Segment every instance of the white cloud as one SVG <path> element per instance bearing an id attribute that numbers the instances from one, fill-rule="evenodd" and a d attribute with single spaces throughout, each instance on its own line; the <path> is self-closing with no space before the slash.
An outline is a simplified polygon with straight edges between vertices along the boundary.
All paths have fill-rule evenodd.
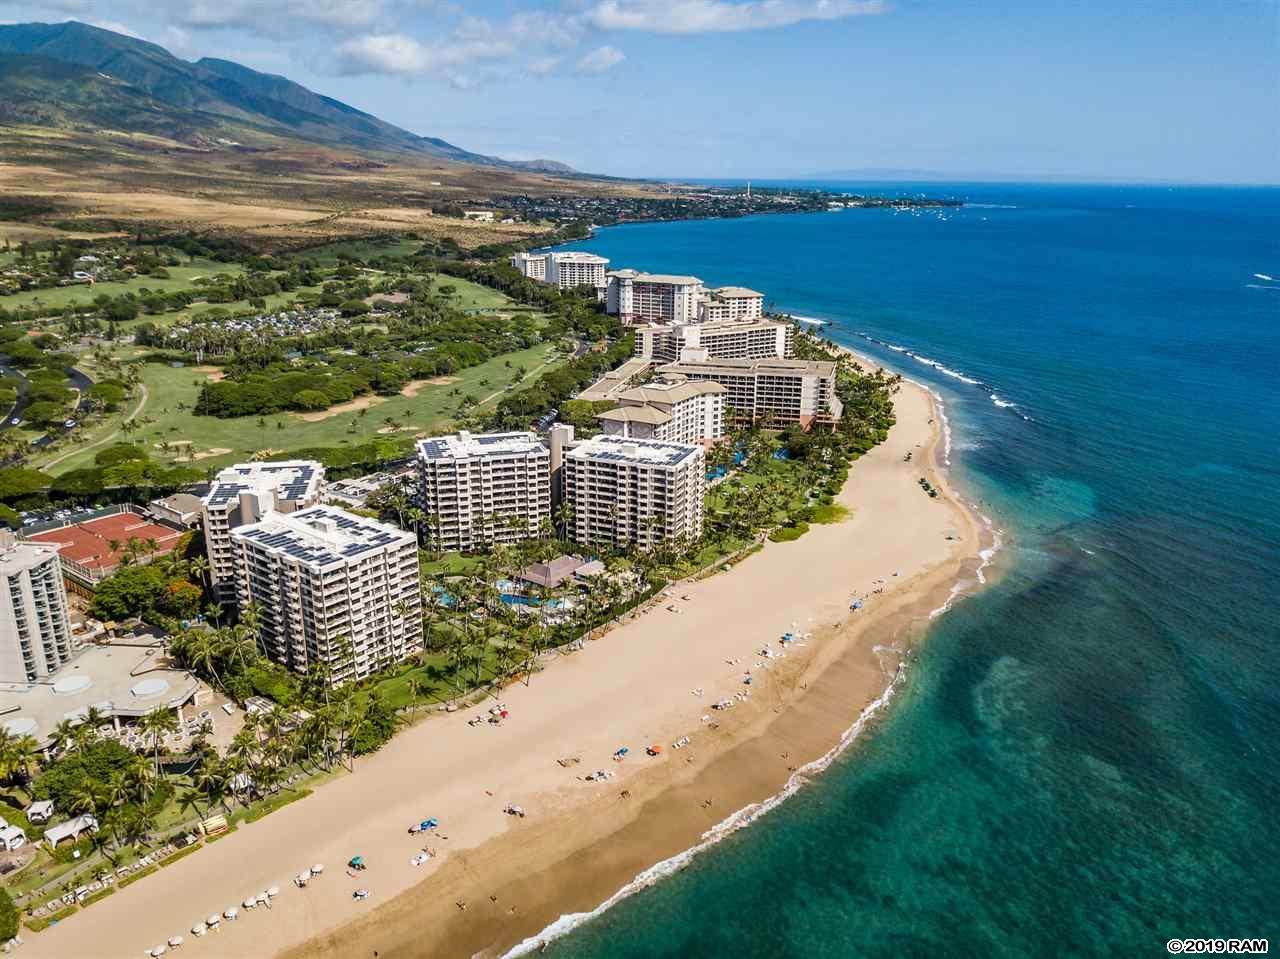
<path id="1" fill-rule="evenodd" d="M 537 76 L 546 76 L 553 72 L 561 62 L 562 58 L 554 56 L 548 56 L 546 57 L 536 58 L 528 63 L 527 68 L 529 72 Z"/>
<path id="2" fill-rule="evenodd" d="M 288 32 L 292 23 L 305 22 L 333 27 L 357 27 L 372 24 L 383 12 L 383 0 L 278 0 L 268 5 L 255 0 L 193 0 L 195 2 L 172 4 L 171 16 L 184 26 L 196 28 L 230 28 L 241 27 L 274 34 Z"/>
<path id="3" fill-rule="evenodd" d="M 606 72 L 621 63 L 625 58 L 625 54 L 620 50 L 612 46 L 604 45 L 588 53 L 578 60 L 576 67 L 577 72 L 588 74 L 598 74 Z"/>
<path id="4" fill-rule="evenodd" d="M 350 75 L 374 73 L 399 75 L 408 77 L 448 71 L 476 61 L 507 58 L 514 53 L 512 46 L 503 39 L 477 39 L 426 46 L 407 34 L 367 34 L 338 46 L 338 71 Z"/>
<path id="5" fill-rule="evenodd" d="M 887 8 L 882 0 L 748 0 L 744 3 L 725 0 L 602 0 L 585 13 L 586 20 L 599 29 L 684 34 L 739 31 L 783 27 L 805 21 L 827 21 L 884 12 Z"/>

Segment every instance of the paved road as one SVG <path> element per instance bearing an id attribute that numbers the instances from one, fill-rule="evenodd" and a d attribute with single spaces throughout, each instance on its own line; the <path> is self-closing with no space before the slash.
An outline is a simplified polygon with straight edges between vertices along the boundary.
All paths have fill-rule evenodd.
<path id="1" fill-rule="evenodd" d="M 12 419 L 20 417 L 27 404 L 28 381 L 22 373 L 16 369 L 0 362 L 0 377 L 14 376 L 18 378 L 18 397 L 13 407 L 0 422 L 0 430 L 9 428 Z"/>

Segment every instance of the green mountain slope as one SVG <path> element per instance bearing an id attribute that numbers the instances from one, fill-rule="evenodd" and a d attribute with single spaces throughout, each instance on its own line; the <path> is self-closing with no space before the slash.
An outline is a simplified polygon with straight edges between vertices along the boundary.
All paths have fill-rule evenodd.
<path id="1" fill-rule="evenodd" d="M 284 77 L 262 73 L 227 60 L 208 58 L 192 63 L 175 57 L 159 45 L 72 21 L 64 23 L 0 25 L 0 122 L 152 134 L 199 145 L 230 141 L 249 146 L 262 145 L 262 138 L 295 140 L 325 146 L 422 155 L 475 164 L 564 173 L 573 171 L 553 161 L 505 161 L 468 151 L 437 138 L 418 136 L 332 98 L 319 95 Z"/>

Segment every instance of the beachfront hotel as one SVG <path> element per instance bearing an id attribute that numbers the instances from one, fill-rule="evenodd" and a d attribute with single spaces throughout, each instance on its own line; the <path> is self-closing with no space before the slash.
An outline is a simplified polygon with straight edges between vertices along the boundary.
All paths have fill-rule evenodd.
<path id="1" fill-rule="evenodd" d="M 597 290 L 603 290 L 606 285 L 606 269 L 609 259 L 594 254 L 571 251 L 549 253 L 547 260 L 545 282 L 563 289 L 587 286 Z"/>
<path id="2" fill-rule="evenodd" d="M 699 304 L 703 294 L 702 280 L 693 276 L 641 273 L 630 268 L 611 272 L 607 275 L 606 312 L 611 315 L 617 315 L 624 324 L 651 322 L 676 324 L 697 322 L 699 317 Z"/>
<path id="3" fill-rule="evenodd" d="M 791 356 L 794 328 L 790 323 L 759 318 L 752 320 L 728 320 L 697 324 L 650 324 L 635 327 L 635 356 L 659 362 L 674 362 L 686 357 L 689 350 L 702 351 L 699 358 L 728 359 L 782 358 Z"/>
<path id="4" fill-rule="evenodd" d="M 705 486 L 705 455 L 701 445 L 600 435 L 575 445 L 565 453 L 564 472 L 565 499 L 571 506 L 568 537 L 581 544 L 612 546 L 634 545 L 647 546 L 668 540 L 695 541 L 702 533 Z"/>
<path id="5" fill-rule="evenodd" d="M 329 663 L 333 685 L 363 678 L 422 650 L 421 598 L 416 537 L 410 532 L 330 506 L 313 506 L 287 513 L 270 511 L 258 521 L 231 530 L 230 537 L 235 558 L 237 600 L 241 611 L 253 604 L 259 625 L 259 641 L 269 658 L 302 674 L 319 661 Z M 350 643 L 350 658 L 341 655 L 339 640 Z"/>
<path id="6" fill-rule="evenodd" d="M 41 543 L 19 542 L 8 530 L 0 530 L 0 684 L 32 683 L 49 677 L 71 658 L 74 650 L 68 611 L 67 594 L 56 546 Z"/>
<path id="7" fill-rule="evenodd" d="M 680 443 L 712 444 L 724 437 L 724 399 L 727 389 L 715 381 L 657 380 L 617 395 L 618 407 L 601 413 L 598 417 L 605 435 Z"/>
<path id="8" fill-rule="evenodd" d="M 763 306 L 764 294 L 744 287 L 726 286 L 708 290 L 699 303 L 699 322 L 703 323 L 758 319 L 763 316 Z"/>
<path id="9" fill-rule="evenodd" d="M 538 253 L 518 252 L 510 257 L 509 261 L 511 265 L 527 278 L 541 282 L 547 282 L 547 269 L 549 253 Z"/>
<path id="10" fill-rule="evenodd" d="M 827 425 L 837 423 L 844 409 L 836 393 L 836 364 L 832 361 L 815 361 L 795 359 L 725 359 L 675 362 L 659 367 L 658 372 L 667 377 L 682 377 L 695 382 L 713 381 L 728 389 L 723 401 L 733 420 L 748 423 L 767 419 L 773 427 Z"/>
<path id="11" fill-rule="evenodd" d="M 212 482 L 210 490 L 202 499 L 202 520 L 213 590 L 220 602 L 228 606 L 236 601 L 235 572 L 235 557 L 230 534 L 237 527 L 256 522 L 269 512 L 285 513 L 311 506 L 319 502 L 323 489 L 324 467 L 316 461 L 291 460 L 287 461 L 236 464 L 220 471 Z"/>
<path id="12" fill-rule="evenodd" d="M 497 543 L 515 542 L 538 534 L 544 523 L 550 522 L 550 450 L 531 432 L 478 434 L 462 431 L 455 435 L 435 437 L 417 442 L 421 506 L 428 517 L 423 527 L 430 543 L 435 549 L 466 551 L 481 549 Z"/>

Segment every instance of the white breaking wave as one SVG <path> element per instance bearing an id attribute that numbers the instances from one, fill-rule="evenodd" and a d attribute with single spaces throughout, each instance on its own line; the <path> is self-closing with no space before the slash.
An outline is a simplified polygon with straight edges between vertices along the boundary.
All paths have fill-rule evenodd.
<path id="1" fill-rule="evenodd" d="M 996 393 L 992 393 L 990 397 L 994 405 L 1000 408 L 1014 408 L 1017 406 L 1013 402 L 1002 399 Z"/>
<path id="2" fill-rule="evenodd" d="M 591 912 L 564 914 L 536 935 L 528 938 L 504 954 L 503 959 L 510 959 L 531 954 L 549 943 L 566 935 L 583 924 L 601 915 L 615 904 L 681 870 L 698 855 L 777 807 L 807 783 L 813 775 L 826 770 L 858 737 L 870 721 L 888 705 L 907 668 L 903 662 L 883 692 L 861 712 L 855 721 L 842 735 L 838 743 L 823 756 L 801 767 L 790 776 L 782 790 L 764 801 L 743 807 L 704 833 L 696 845 L 645 870 Z"/>
<path id="3" fill-rule="evenodd" d="M 981 381 L 970 377 L 960 372 L 950 368 L 935 360 L 907 350 L 906 354 L 921 363 L 931 367 L 948 376 L 970 385 L 981 386 Z"/>
<path id="4" fill-rule="evenodd" d="M 1255 278 L 1270 282 L 1274 282 L 1274 277 L 1266 274 L 1260 273 L 1254 273 L 1253 275 Z"/>
<path id="5" fill-rule="evenodd" d="M 791 314 L 791 319 L 803 323 L 811 325 L 827 325 L 832 321 L 817 318 Z"/>

